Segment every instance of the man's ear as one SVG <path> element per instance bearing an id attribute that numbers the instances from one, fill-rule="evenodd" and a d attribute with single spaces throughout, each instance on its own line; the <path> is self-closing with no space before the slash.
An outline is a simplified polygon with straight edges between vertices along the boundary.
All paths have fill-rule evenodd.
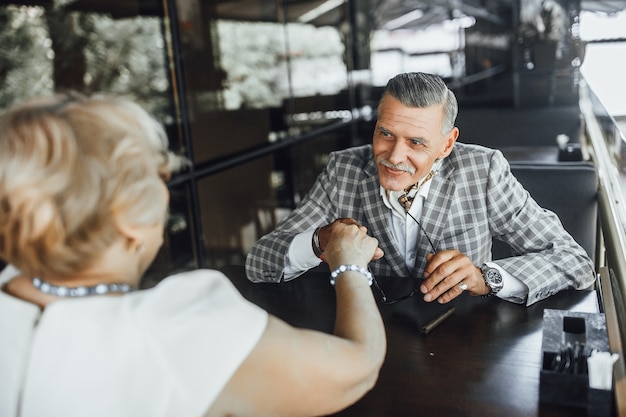
<path id="1" fill-rule="evenodd" d="M 445 145 L 444 149 L 438 154 L 438 159 L 442 159 L 446 157 L 451 153 L 455 143 L 459 135 L 459 130 L 457 127 L 453 127 L 444 137 Z"/>

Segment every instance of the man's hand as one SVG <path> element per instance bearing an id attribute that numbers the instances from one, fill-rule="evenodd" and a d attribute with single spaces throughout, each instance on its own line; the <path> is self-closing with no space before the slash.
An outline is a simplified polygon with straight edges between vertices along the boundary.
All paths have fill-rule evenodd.
<path id="1" fill-rule="evenodd" d="M 457 250 L 445 250 L 435 254 L 426 254 L 427 263 L 424 273 L 425 280 L 420 289 L 424 296 L 424 300 L 428 302 L 436 300 L 440 303 L 446 303 L 461 295 L 466 289 L 472 296 L 484 295 L 488 294 L 490 290 L 484 280 L 480 269 L 475 266 L 467 256 Z"/>
<path id="2" fill-rule="evenodd" d="M 335 227 L 339 224 L 352 225 L 356 225 L 367 234 L 367 228 L 361 225 L 355 220 L 351 218 L 339 218 L 332 222 L 331 224 L 321 227 L 319 237 L 320 248 L 322 251 L 322 255 L 319 257 L 325 262 L 327 262 L 324 255 L 324 251 L 330 241 L 332 232 Z M 374 260 L 382 258 L 384 254 L 382 250 L 377 246 L 371 259 Z"/>

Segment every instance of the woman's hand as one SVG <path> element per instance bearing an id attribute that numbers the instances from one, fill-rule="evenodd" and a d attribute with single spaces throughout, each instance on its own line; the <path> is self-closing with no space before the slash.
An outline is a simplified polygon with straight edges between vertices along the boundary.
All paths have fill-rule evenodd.
<path id="1" fill-rule="evenodd" d="M 367 228 L 356 224 L 337 223 L 333 223 L 331 234 L 327 245 L 324 251 L 324 257 L 326 261 L 332 269 L 342 264 L 353 264 L 365 268 L 378 249 L 378 240 L 367 235 Z"/>
<path id="2" fill-rule="evenodd" d="M 329 264 L 332 270 L 336 266 L 343 263 L 349 263 L 358 264 L 355 262 L 344 259 L 337 262 L 333 261 L 339 254 L 334 253 L 329 257 L 329 252 L 354 252 L 355 254 L 370 250 L 368 245 L 375 241 L 375 246 L 371 253 L 370 257 L 366 260 L 364 264 L 359 263 L 358 266 L 365 266 L 372 260 L 380 259 L 384 255 L 383 250 L 379 248 L 377 239 L 367 236 L 367 228 L 357 223 L 354 219 L 346 218 L 341 218 L 328 225 L 321 228 L 320 233 L 320 247 L 323 251 L 321 259 Z M 359 241 L 349 242 L 352 238 L 359 239 Z M 342 240 L 339 242 L 334 242 L 334 240 Z M 344 238 L 348 240 L 343 241 Z"/>

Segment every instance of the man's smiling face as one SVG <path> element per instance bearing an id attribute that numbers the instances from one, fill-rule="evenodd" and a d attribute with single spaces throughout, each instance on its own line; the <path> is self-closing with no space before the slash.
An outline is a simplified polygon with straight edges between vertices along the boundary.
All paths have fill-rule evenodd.
<path id="1" fill-rule="evenodd" d="M 407 107 L 393 97 L 387 94 L 380 104 L 378 118 L 373 136 L 373 151 L 381 186 L 386 189 L 396 191 L 408 188 L 426 176 L 430 171 L 435 161 L 446 157 L 451 151 L 458 136 L 458 131 L 456 127 L 446 134 L 442 134 L 443 116 L 444 118 L 443 106 L 437 105 L 423 108 Z"/>

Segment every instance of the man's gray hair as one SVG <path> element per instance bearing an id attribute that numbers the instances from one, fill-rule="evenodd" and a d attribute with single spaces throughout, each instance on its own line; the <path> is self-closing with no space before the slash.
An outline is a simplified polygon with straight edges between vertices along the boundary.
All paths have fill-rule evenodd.
<path id="1" fill-rule="evenodd" d="M 442 105 L 444 110 L 444 116 L 442 130 L 442 134 L 446 134 L 454 127 L 456 118 L 458 113 L 458 105 L 457 100 L 454 94 L 440 77 L 436 75 L 419 72 L 413 72 L 399 74 L 389 80 L 379 103 L 379 108 L 386 95 L 389 95 L 400 101 L 404 105 L 410 107 L 423 108 L 435 105 Z"/>

